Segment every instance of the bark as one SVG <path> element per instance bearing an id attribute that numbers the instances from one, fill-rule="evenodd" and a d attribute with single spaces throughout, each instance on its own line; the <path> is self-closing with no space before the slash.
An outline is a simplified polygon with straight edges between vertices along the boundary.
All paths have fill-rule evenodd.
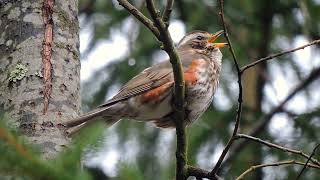
<path id="1" fill-rule="evenodd" d="M 75 117 L 80 113 L 80 70 L 79 47 L 79 28 L 77 16 L 78 12 L 78 0 L 25 0 L 21 1 L 13 0 L 0 0 L 0 7 L 0 109 L 9 115 L 9 124 L 17 128 L 33 143 L 39 145 L 42 151 L 42 156 L 47 159 L 54 157 L 69 142 L 59 124 Z"/>

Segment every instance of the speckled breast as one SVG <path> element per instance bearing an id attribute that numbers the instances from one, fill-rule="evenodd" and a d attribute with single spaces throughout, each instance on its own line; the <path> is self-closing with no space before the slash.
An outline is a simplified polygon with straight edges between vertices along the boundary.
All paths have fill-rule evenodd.
<path id="1" fill-rule="evenodd" d="M 196 73 L 197 81 L 194 83 L 190 84 L 186 83 L 186 100 L 187 104 L 186 109 L 187 113 L 186 116 L 187 124 L 189 124 L 193 122 L 198 119 L 209 106 L 212 102 L 213 96 L 218 86 L 219 82 L 220 66 L 217 65 L 219 64 L 215 64 L 212 62 L 205 62 L 207 63 L 203 64 L 197 68 Z"/>

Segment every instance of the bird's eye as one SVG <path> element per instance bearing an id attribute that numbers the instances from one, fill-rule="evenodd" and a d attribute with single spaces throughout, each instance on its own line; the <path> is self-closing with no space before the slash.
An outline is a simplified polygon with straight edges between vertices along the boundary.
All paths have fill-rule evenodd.
<path id="1" fill-rule="evenodd" d="M 201 40 L 205 39 L 204 38 L 203 36 L 199 35 L 196 37 L 196 39 Z"/>

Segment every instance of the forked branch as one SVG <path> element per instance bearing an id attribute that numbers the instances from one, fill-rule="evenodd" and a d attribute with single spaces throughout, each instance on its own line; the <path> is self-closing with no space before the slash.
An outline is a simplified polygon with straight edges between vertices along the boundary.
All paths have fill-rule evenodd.
<path id="1" fill-rule="evenodd" d="M 291 49 L 274 54 L 260 59 L 256 60 L 253 62 L 249 64 L 244 66 L 241 68 L 241 72 L 243 72 L 252 67 L 263 62 L 265 62 L 273 59 L 280 56 L 294 52 L 305 48 L 309 46 L 316 45 L 314 44 L 318 44 L 320 43 L 320 39 L 316 40 L 315 40 L 309 43 L 299 47 Z"/>
<path id="2" fill-rule="evenodd" d="M 153 0 L 146 0 L 147 8 L 152 20 L 149 19 L 145 16 L 136 8 L 127 1 L 125 0 L 118 0 L 119 4 L 125 8 L 148 28 L 151 30 L 158 40 L 162 42 L 164 49 L 167 53 L 169 55 L 173 70 L 175 85 L 175 116 L 177 140 L 177 145 L 176 156 L 177 160 L 176 175 L 176 179 L 183 180 L 187 179 L 186 154 L 186 139 L 185 135 L 184 112 L 184 106 L 183 108 L 185 91 L 184 88 L 185 84 L 184 81 L 182 65 L 175 47 L 173 43 L 172 39 L 168 31 L 168 23 L 172 9 L 174 1 L 172 0 L 168 0 L 165 10 L 163 15 L 160 15 L 160 11 L 155 7 Z"/>
<path id="3" fill-rule="evenodd" d="M 120 5 L 122 6 L 129 12 L 137 19 L 147 27 L 156 37 L 160 42 L 160 33 L 158 29 L 153 25 L 153 22 L 142 13 L 134 6 L 129 2 L 126 0 L 117 0 Z"/>
<path id="4" fill-rule="evenodd" d="M 232 55 L 234 63 L 235 66 L 237 71 L 238 85 L 239 90 L 238 101 L 238 107 L 236 115 L 236 120 L 234 128 L 232 135 L 229 139 L 227 144 L 221 154 L 215 166 L 211 172 L 212 177 L 216 174 L 229 150 L 235 139 L 236 134 L 237 135 L 240 124 L 240 122 L 242 111 L 242 73 L 237 61 L 236 56 L 233 49 L 231 41 L 230 41 L 225 21 L 224 14 L 224 0 L 219 0 L 220 6 L 220 10 L 219 15 L 220 15 L 223 26 L 224 34 L 229 46 L 229 49 Z"/>
<path id="5" fill-rule="evenodd" d="M 242 179 L 248 174 L 254 171 L 259 168 L 270 167 L 276 166 L 293 165 L 301 165 L 305 167 L 307 166 L 308 167 L 315 168 L 320 170 L 320 166 L 313 164 L 305 164 L 302 162 L 297 161 L 293 160 L 290 160 L 286 161 L 282 161 L 273 163 L 269 163 L 263 164 L 252 166 L 241 174 L 241 175 L 236 178 L 236 180 L 240 180 Z"/>
<path id="6" fill-rule="evenodd" d="M 277 149 L 282 151 L 298 155 L 303 157 L 307 159 L 310 157 L 310 156 L 299 150 L 294 150 L 296 149 L 289 148 L 273 143 L 263 140 L 259 138 L 244 134 L 237 134 L 236 138 L 239 139 L 245 139 L 256 142 L 257 143 L 267 146 L 271 148 Z M 320 162 L 315 159 L 311 158 L 310 161 L 311 161 L 315 164 L 319 166 L 320 166 Z"/>
<path id="7" fill-rule="evenodd" d="M 242 75 L 244 71 L 258 64 L 286 54 L 291 53 L 298 50 L 303 49 L 306 47 L 320 43 L 320 40 L 316 40 L 310 43 L 303 46 L 285 51 L 272 55 L 266 57 L 258 60 L 241 68 L 239 67 L 234 50 L 231 43 L 226 26 L 224 14 L 224 0 L 219 0 L 220 9 L 219 13 L 225 34 L 225 37 L 229 45 L 229 49 L 233 58 L 234 64 L 237 71 L 239 92 L 238 99 L 238 107 L 236 116 L 236 120 L 233 132 L 225 147 L 220 156 L 215 166 L 209 175 L 212 177 L 217 173 L 225 157 L 229 151 L 234 141 L 240 138 L 244 138 L 252 140 L 256 140 L 255 141 L 273 148 L 284 150 L 289 150 L 289 149 L 281 146 L 266 142 L 254 137 L 257 131 L 253 132 L 252 136 L 242 134 L 238 134 L 238 128 L 239 130 L 242 108 Z M 271 118 L 275 114 L 280 111 L 282 108 L 294 95 L 305 87 L 305 85 L 309 84 L 315 80 L 319 75 L 318 69 L 314 70 L 307 79 L 294 89 L 294 90 L 283 102 L 279 104 L 279 106 L 272 111 L 266 116 L 265 116 L 267 120 L 262 122 L 263 124 L 259 125 L 258 131 L 261 131 L 261 127 L 265 125 Z M 303 153 L 298 153 L 302 151 L 290 150 L 292 153 L 294 152 L 304 157 L 310 157 Z M 312 158 L 311 161 L 318 164 L 318 161 Z"/>
<path id="8" fill-rule="evenodd" d="M 225 37 L 229 45 L 229 49 L 233 58 L 234 64 L 237 71 L 239 92 L 238 99 L 238 106 L 236 114 L 234 130 L 228 142 L 214 167 L 211 172 L 196 167 L 188 166 L 186 160 L 186 143 L 184 117 L 184 110 L 183 106 L 184 102 L 184 82 L 182 65 L 177 52 L 174 46 L 168 30 L 168 25 L 174 2 L 174 0 L 167 0 L 166 6 L 161 16 L 160 11 L 155 6 L 153 0 L 146 0 L 147 8 L 152 20 L 148 18 L 136 8 L 126 0 L 118 0 L 119 4 L 123 6 L 123 7 L 140 21 L 154 34 L 157 39 L 163 43 L 163 48 L 169 55 L 174 74 L 175 86 L 175 105 L 177 144 L 176 159 L 176 180 L 186 180 L 189 176 L 193 176 L 199 179 L 205 178 L 212 179 L 220 179 L 217 173 L 231 147 L 235 140 L 242 138 L 256 142 L 280 150 L 296 154 L 309 159 L 305 164 L 297 161 L 285 161 L 274 163 L 253 166 L 238 177 L 240 178 L 253 171 L 258 168 L 270 166 L 276 166 L 290 164 L 294 164 L 305 165 L 300 174 L 304 171 L 305 167 L 309 167 L 320 168 L 319 162 L 316 159 L 312 158 L 313 154 L 309 155 L 297 150 L 291 149 L 256 138 L 256 131 L 249 135 L 241 134 L 238 133 L 239 129 L 242 111 L 242 74 L 248 69 L 258 64 L 275 58 L 304 48 L 316 44 L 320 43 L 320 40 L 316 40 L 303 46 L 285 51 L 260 59 L 240 68 L 229 37 L 228 30 L 226 26 L 224 14 L 224 0 L 219 0 L 220 8 L 220 16 L 222 23 Z M 294 95 L 320 76 L 320 68 L 313 71 L 305 81 L 295 88 L 289 96 L 272 111 L 266 115 L 260 125 L 255 129 L 259 129 L 270 121 L 271 117 L 278 112 L 280 112 L 285 103 L 287 103 Z M 313 164 L 309 164 L 310 160 Z"/>
<path id="9" fill-rule="evenodd" d="M 318 144 L 313 150 L 313 151 L 306 162 L 305 163 L 303 167 L 298 175 L 296 179 L 297 180 L 301 177 L 304 171 L 306 171 L 306 167 L 310 166 L 309 165 L 309 162 L 315 154 L 317 150 L 320 146 L 320 144 Z"/>

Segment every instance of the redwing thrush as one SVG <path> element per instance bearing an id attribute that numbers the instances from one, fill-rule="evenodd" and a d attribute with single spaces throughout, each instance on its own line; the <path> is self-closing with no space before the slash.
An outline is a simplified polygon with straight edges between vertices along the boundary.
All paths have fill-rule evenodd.
<path id="1" fill-rule="evenodd" d="M 166 128 L 175 127 L 173 115 L 173 104 L 174 84 L 173 71 L 169 59 L 160 63 L 154 65 L 146 69 L 136 76 L 131 79 L 128 83 L 124 85 L 114 97 L 86 114 L 66 123 L 67 128 L 77 126 L 82 127 L 90 122 L 94 122 L 95 119 L 101 119 L 111 124 L 116 122 L 123 118 L 135 119 L 141 121 L 153 122 L 158 127 Z M 215 41 L 224 31 L 219 31 L 213 34 L 203 31 L 195 31 L 188 34 L 178 43 L 177 48 L 178 53 L 183 65 L 184 71 L 184 77 L 186 85 L 185 98 L 185 119 L 187 126 L 196 120 L 209 107 L 219 83 L 219 78 L 221 67 L 222 54 L 218 48 L 223 47 L 228 43 L 215 43 Z"/>

